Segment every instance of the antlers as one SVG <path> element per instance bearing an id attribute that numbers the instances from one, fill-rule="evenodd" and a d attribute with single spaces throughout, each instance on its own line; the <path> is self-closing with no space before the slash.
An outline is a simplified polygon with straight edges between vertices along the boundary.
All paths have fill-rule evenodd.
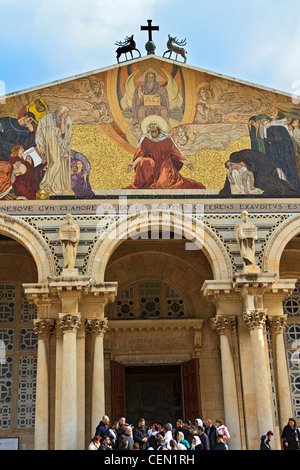
<path id="1" fill-rule="evenodd" d="M 133 35 L 130 37 L 127 36 L 123 42 L 121 41 L 117 41 L 115 44 L 115 45 L 120 46 L 124 46 L 129 44 L 133 39 Z"/>
<path id="2" fill-rule="evenodd" d="M 186 37 L 185 39 L 180 41 L 175 37 L 173 39 L 175 43 L 179 46 L 185 46 L 186 44 Z"/>

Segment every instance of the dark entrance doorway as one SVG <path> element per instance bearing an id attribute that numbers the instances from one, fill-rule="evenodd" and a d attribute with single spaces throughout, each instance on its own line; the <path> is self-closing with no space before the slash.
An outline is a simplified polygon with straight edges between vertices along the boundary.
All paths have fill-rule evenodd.
<path id="1" fill-rule="evenodd" d="M 181 366 L 149 366 L 145 367 L 125 367 L 125 374 L 126 412 L 126 417 L 129 422 L 136 425 L 139 418 L 143 417 L 151 423 L 159 420 L 163 422 L 173 422 L 178 418 L 183 416 L 182 399 L 181 370 Z"/>
<path id="2" fill-rule="evenodd" d="M 194 359 L 178 365 L 159 365 L 137 366 L 126 366 L 120 363 L 113 361 L 111 363 L 112 385 L 112 410 L 114 418 L 119 418 L 124 415 L 129 423 L 135 425 L 140 417 L 150 422 L 158 420 L 165 422 L 175 422 L 177 418 L 189 419 L 193 422 L 195 418 L 201 417 L 200 393 L 199 384 L 199 366 L 198 359 Z"/>

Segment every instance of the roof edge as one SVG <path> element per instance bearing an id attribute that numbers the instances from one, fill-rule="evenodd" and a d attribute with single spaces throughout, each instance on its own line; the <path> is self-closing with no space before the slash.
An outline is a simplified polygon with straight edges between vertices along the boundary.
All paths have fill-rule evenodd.
<path id="1" fill-rule="evenodd" d="M 154 55 L 147 55 L 147 56 L 126 61 L 120 62 L 120 63 L 91 71 L 71 76 L 63 79 L 59 79 L 52 82 L 46 83 L 29 88 L 10 93 L 3 96 L 3 98 L 12 98 L 19 95 L 39 90 L 48 87 L 54 86 L 78 79 L 84 78 L 88 76 L 99 74 L 117 68 L 134 63 L 151 59 L 159 60 L 165 62 L 172 63 L 196 71 L 208 74 L 220 78 L 238 83 L 247 86 L 253 87 L 265 91 L 278 94 L 289 97 L 298 97 L 298 95 L 257 84 L 219 73 L 197 67 L 170 59 L 165 58 Z"/>

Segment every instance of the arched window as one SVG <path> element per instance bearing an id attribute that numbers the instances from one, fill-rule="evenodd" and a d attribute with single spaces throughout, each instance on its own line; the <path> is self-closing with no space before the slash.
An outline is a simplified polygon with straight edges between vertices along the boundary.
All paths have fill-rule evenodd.
<path id="1" fill-rule="evenodd" d="M 142 318 L 179 318 L 187 316 L 187 306 L 181 293 L 176 289 L 170 285 L 162 281 L 154 280 L 141 280 L 132 284 L 121 292 L 116 301 L 114 311 L 114 318 L 119 319 Z"/>
<path id="2" fill-rule="evenodd" d="M 36 373 L 37 361 L 37 339 L 33 329 L 33 319 L 36 318 L 36 308 L 28 304 L 21 285 L 16 283 L 4 282 L 0 285 L 0 352 L 1 356 L 0 367 L 0 430 L 11 430 L 11 432 L 21 429 L 33 429 L 35 424 Z"/>

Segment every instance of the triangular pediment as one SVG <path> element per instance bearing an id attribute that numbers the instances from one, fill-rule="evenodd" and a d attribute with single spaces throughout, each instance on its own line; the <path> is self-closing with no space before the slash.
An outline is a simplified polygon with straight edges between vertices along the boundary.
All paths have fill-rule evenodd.
<path id="1" fill-rule="evenodd" d="M 261 195 L 266 193 L 266 188 L 270 188 L 268 195 L 280 188 L 280 194 L 287 195 L 300 192 L 299 141 L 299 128 L 300 106 L 293 96 L 283 92 L 277 91 L 195 67 L 180 61 L 149 55 L 8 95 L 0 108 L 0 119 L 4 122 L 9 118 L 13 124 L 10 135 L 6 128 L 2 134 L 1 160 L 8 161 L 13 144 L 23 144 L 26 150 L 33 147 L 39 152 L 43 145 L 43 138 L 46 146 L 51 126 L 53 132 L 52 141 L 57 130 L 50 117 L 58 110 L 65 110 L 68 134 L 62 136 L 62 141 L 68 161 L 68 177 L 72 182 L 67 189 L 57 187 L 50 174 L 49 165 L 42 170 L 41 177 L 44 181 L 45 172 L 49 177 L 41 197 L 91 197 L 103 194 L 103 191 L 126 190 L 136 191 L 143 190 L 178 189 L 194 191 L 200 196 L 209 194 L 226 196 Z M 175 170 L 181 172 L 176 177 L 180 184 L 173 186 L 165 181 L 157 183 L 161 170 L 152 177 L 153 181 L 134 183 L 136 173 L 127 171 L 150 121 L 155 119 L 171 138 L 182 159 L 193 163 L 194 173 L 190 172 L 191 166 L 173 163 Z M 26 139 L 15 132 L 13 127 L 28 111 L 33 119 L 34 132 Z M 242 162 L 243 166 L 235 168 L 236 184 L 230 184 L 228 160 L 236 165 Z M 279 183 L 262 176 L 278 170 Z M 244 150 L 256 152 L 256 165 L 248 152 L 236 155 Z M 43 156 L 49 163 L 50 155 L 44 148 Z M 53 148 L 51 152 L 60 152 L 59 147 Z M 21 131 L 28 128 L 21 122 Z M 59 165 L 61 160 L 57 154 L 55 158 Z M 250 171 L 244 180 L 246 170 Z M 273 126 L 277 121 L 280 126 Z"/>

